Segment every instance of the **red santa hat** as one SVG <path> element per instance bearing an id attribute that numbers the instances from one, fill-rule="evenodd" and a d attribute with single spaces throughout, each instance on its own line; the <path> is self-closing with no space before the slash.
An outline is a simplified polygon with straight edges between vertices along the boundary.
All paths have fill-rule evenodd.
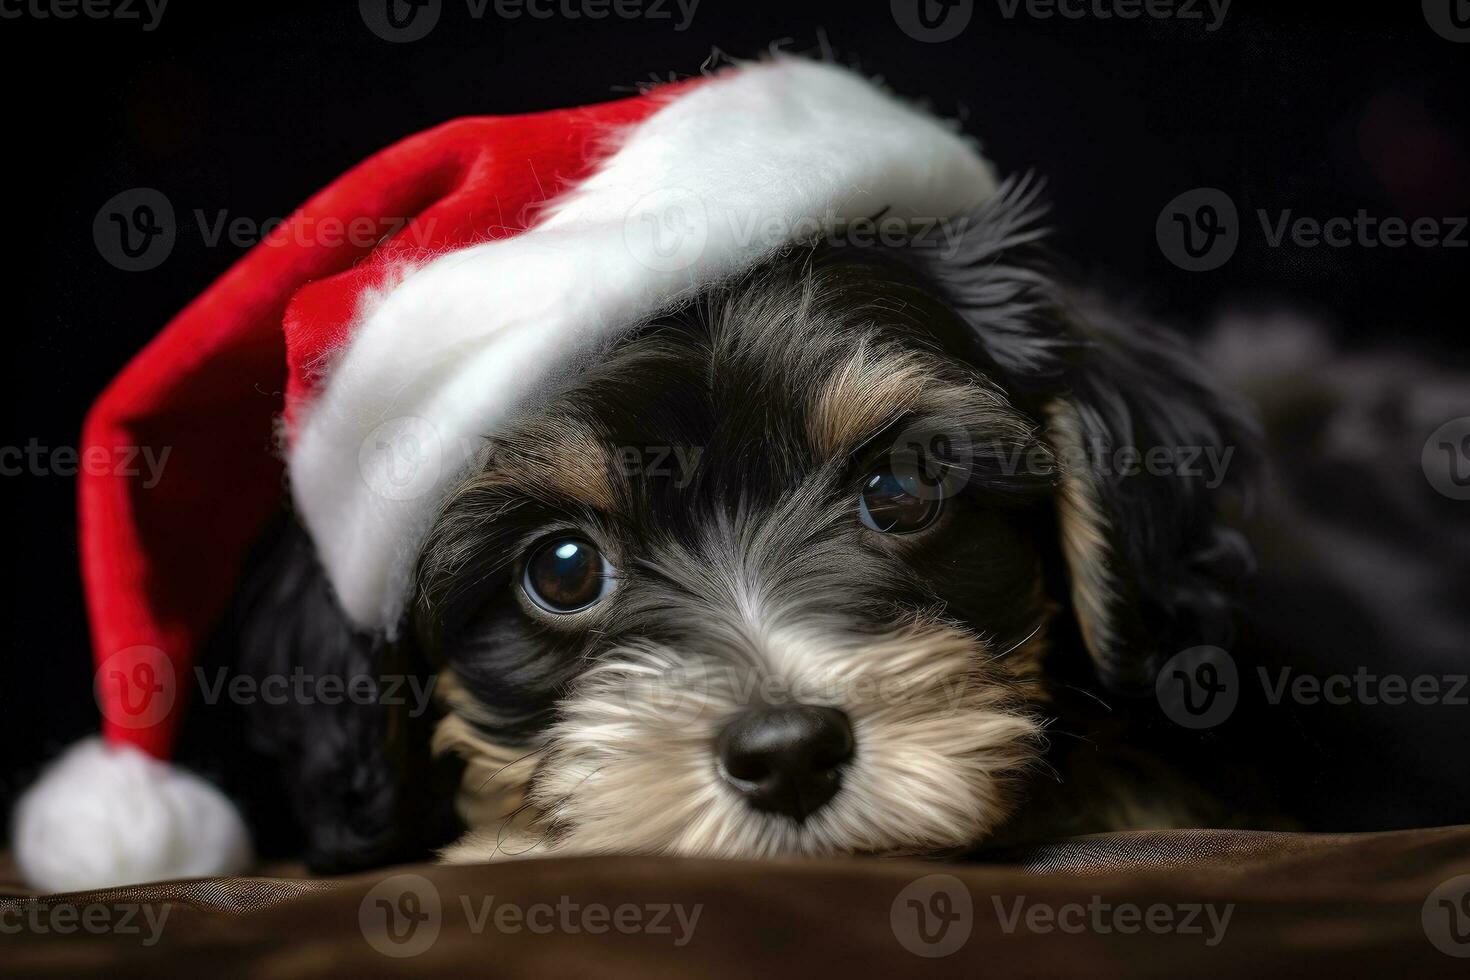
<path id="1" fill-rule="evenodd" d="M 647 315 L 749 267 L 782 246 L 872 215 L 936 219 L 963 213 L 994 192 L 994 176 L 968 139 L 843 68 L 779 57 L 606 104 L 516 117 L 460 119 L 408 139 L 361 163 L 316 195 L 170 322 L 100 396 L 84 424 L 83 452 L 145 446 L 170 452 L 156 486 L 118 472 L 82 474 L 79 494 L 81 554 L 104 735 L 73 746 L 22 799 L 12 824 L 19 866 L 34 886 L 62 890 L 240 870 L 249 860 L 249 833 L 228 800 L 209 784 L 168 763 L 198 648 L 231 594 L 244 555 L 280 502 L 284 482 L 345 612 L 361 628 L 393 634 L 404 610 L 414 558 L 444 497 L 481 456 L 485 437 L 509 411 Z"/>

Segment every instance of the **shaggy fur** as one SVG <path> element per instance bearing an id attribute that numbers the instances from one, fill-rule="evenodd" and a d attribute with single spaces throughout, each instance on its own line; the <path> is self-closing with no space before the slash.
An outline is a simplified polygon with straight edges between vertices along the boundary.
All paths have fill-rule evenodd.
<path id="1" fill-rule="evenodd" d="M 803 245 L 652 320 L 490 434 L 485 464 L 447 500 L 419 557 L 413 604 L 400 640 L 388 645 L 347 631 L 294 529 L 245 594 L 245 660 L 256 669 L 399 671 L 437 679 L 435 717 L 409 720 L 389 706 L 277 709 L 261 725 L 267 748 L 291 767 L 292 795 L 317 867 L 346 867 L 448 843 L 451 803 L 465 834 L 443 854 L 452 861 L 547 853 L 632 851 L 730 856 L 957 851 L 989 839 L 1190 819 L 1208 798 L 1179 781 L 1164 756 L 1112 749 L 1094 722 L 1098 694 L 1145 690 L 1157 661 L 1191 645 L 1229 640 L 1228 577 L 1245 564 L 1243 543 L 1218 518 L 1248 478 L 1250 429 L 1169 334 L 1096 311 L 1055 284 L 1043 260 L 1036 189 L 1021 180 L 966 218 L 964 247 L 954 254 L 917 239 L 901 250 Z M 712 746 L 723 725 L 746 706 L 790 701 L 842 708 L 858 745 L 835 798 L 804 822 L 752 809 L 720 776 Z M 523 559 L 535 545 L 561 534 L 593 541 L 615 568 L 612 594 L 589 609 L 558 617 L 530 602 L 520 584 Z M 868 473 L 907 464 L 932 476 L 943 505 L 934 523 L 911 534 L 880 534 L 858 521 L 857 496 Z M 1221 485 L 1189 473 L 1131 475 L 1091 469 L 1077 450 L 1093 446 L 1238 449 Z"/>

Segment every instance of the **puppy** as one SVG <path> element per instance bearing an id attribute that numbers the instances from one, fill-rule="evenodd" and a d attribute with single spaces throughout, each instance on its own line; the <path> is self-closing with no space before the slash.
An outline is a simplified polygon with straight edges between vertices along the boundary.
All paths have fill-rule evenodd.
<path id="1" fill-rule="evenodd" d="M 1170 334 L 1073 297 L 1048 271 L 1036 186 L 1022 179 L 964 218 L 958 250 L 918 233 L 903 246 L 862 247 L 830 241 L 795 247 L 656 316 L 490 434 L 484 466 L 467 477 L 439 514 L 418 560 L 409 627 L 392 641 L 363 637 L 343 622 L 304 536 L 287 521 L 241 594 L 229 643 L 250 671 L 410 675 L 433 682 L 435 710 L 415 718 L 388 704 L 260 708 L 253 741 L 285 767 L 286 792 L 316 868 L 354 867 L 440 848 L 450 862 L 592 851 L 724 856 L 959 853 L 984 842 L 1219 819 L 1218 802 L 1137 732 L 1134 715 L 1158 729 L 1150 684 L 1158 661 L 1192 645 L 1229 642 L 1232 579 L 1248 561 L 1244 542 L 1222 519 L 1249 485 L 1251 427 Z M 1097 461 L 1151 450 L 1233 460 L 1220 474 L 1182 464 L 1146 472 Z"/>

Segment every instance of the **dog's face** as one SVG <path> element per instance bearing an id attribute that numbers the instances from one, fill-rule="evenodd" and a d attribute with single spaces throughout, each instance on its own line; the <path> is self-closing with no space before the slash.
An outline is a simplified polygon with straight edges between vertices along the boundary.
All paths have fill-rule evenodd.
<path id="1" fill-rule="evenodd" d="M 419 558 L 410 623 L 393 643 L 351 631 L 314 566 L 287 548 L 286 572 L 261 576 L 245 649 L 267 667 L 285 656 L 336 672 L 399 663 L 434 671 L 444 713 L 431 735 L 383 710 L 302 711 L 293 729 L 270 728 L 300 787 L 296 802 L 317 867 L 343 869 L 441 840 L 428 754 L 465 760 L 457 811 L 471 831 L 446 856 L 469 861 L 519 854 L 628 851 L 735 856 L 932 852 L 976 844 L 1014 812 L 1019 779 L 1040 756 L 1053 686 L 1139 687 L 1163 655 L 1223 639 L 1229 609 L 1220 583 L 1243 549 L 1216 519 L 1219 494 L 1234 488 L 1181 468 L 1160 476 L 1091 466 L 1099 451 L 1237 446 L 1242 425 L 1170 335 L 1066 304 L 1043 269 L 1031 188 L 1010 184 L 970 217 L 959 251 L 802 247 L 735 282 L 712 288 L 603 351 L 490 434 L 483 462 L 443 506 Z"/>
<path id="2" fill-rule="evenodd" d="M 1039 749 L 1037 672 L 1048 606 L 1037 534 L 1055 479 L 1040 429 L 986 376 L 943 351 L 939 307 L 871 265 L 818 266 L 787 259 L 678 317 L 654 323 L 496 438 L 484 470 L 462 488 L 440 518 L 422 561 L 420 611 L 434 623 L 432 642 L 457 684 L 449 730 L 480 759 L 468 777 L 496 819 L 526 805 L 512 825 L 488 825 L 460 850 L 465 858 L 538 850 L 624 850 L 743 856 L 850 851 L 929 851 L 979 840 L 1009 811 L 1011 780 Z"/>

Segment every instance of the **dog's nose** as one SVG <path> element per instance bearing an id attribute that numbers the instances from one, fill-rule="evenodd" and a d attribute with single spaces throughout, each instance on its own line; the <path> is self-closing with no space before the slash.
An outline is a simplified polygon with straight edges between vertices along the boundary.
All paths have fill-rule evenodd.
<path id="1" fill-rule="evenodd" d="M 781 706 L 766 706 L 748 710 L 728 723 L 718 738 L 718 751 L 723 777 L 744 795 L 752 806 L 765 811 L 785 814 L 800 822 L 826 804 L 839 788 L 842 766 L 853 757 L 854 739 L 847 715 L 835 708 L 798 704 Z"/>

